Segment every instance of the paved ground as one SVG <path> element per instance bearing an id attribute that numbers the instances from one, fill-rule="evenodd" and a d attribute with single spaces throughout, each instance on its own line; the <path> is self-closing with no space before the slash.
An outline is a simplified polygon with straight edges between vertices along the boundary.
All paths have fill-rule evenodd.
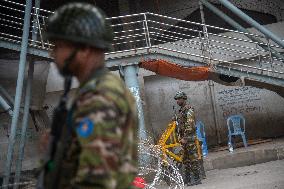
<path id="1" fill-rule="evenodd" d="M 204 160 L 204 166 L 206 170 L 221 169 L 233 168 L 238 167 L 246 166 L 273 161 L 284 159 L 284 137 L 280 138 L 274 139 L 270 142 L 255 145 L 251 145 L 247 148 L 243 148 L 245 147 L 235 149 L 232 154 L 228 152 L 228 150 L 221 151 L 217 152 L 209 152 L 208 156 Z"/>
<path id="2" fill-rule="evenodd" d="M 201 185 L 189 187 L 184 187 L 187 189 L 284 189 L 284 159 L 255 165 L 242 167 L 225 169 L 220 170 L 216 169 L 207 172 L 207 177 Z"/>

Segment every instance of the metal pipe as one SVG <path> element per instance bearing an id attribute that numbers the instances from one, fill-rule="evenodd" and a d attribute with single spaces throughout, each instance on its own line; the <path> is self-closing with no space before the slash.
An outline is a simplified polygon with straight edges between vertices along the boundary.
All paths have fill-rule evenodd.
<path id="1" fill-rule="evenodd" d="M 13 111 L 11 110 L 12 108 L 10 106 L 2 96 L 0 96 L 0 104 L 3 108 L 5 112 L 8 112 L 10 116 L 13 116 Z"/>
<path id="2" fill-rule="evenodd" d="M 130 90 L 134 96 L 135 98 L 138 112 L 139 122 L 139 137 L 141 140 L 146 139 L 146 131 L 145 127 L 144 116 L 140 94 L 139 83 L 137 77 L 137 69 L 138 69 L 137 65 L 129 65 L 131 66 L 127 66 L 123 67 L 123 73 L 126 85 Z"/>
<path id="3" fill-rule="evenodd" d="M 214 117 L 214 122 L 217 139 L 217 143 L 219 144 L 221 143 L 221 139 L 219 130 L 218 126 L 219 126 L 216 108 L 215 94 L 214 83 L 212 80 L 209 80 L 208 85 L 209 85 L 210 93 L 211 104 Z M 207 31 L 208 31 L 206 26 L 204 13 L 203 4 L 199 1 L 200 12 L 201 16 L 201 20 L 203 25 L 203 29 L 204 35 L 207 41 L 209 49 L 209 60 L 208 60 L 210 65 L 211 65 L 211 61 L 212 55 L 210 49 L 210 44 L 209 37 Z"/>
<path id="4" fill-rule="evenodd" d="M 254 48 L 246 46 L 231 43 L 223 42 L 225 41 L 220 41 L 212 39 L 209 39 L 210 42 L 214 42 L 219 44 L 223 44 L 236 47 L 247 49 L 259 51 L 266 52 L 268 51 L 257 49 L 259 48 Z M 151 34 L 155 34 L 159 36 L 168 36 L 170 35 L 163 34 L 160 32 L 167 32 L 167 30 L 165 30 L 158 28 L 152 27 L 150 28 L 156 30 L 160 31 L 159 33 L 155 32 L 151 32 Z M 177 32 L 171 32 L 172 34 L 176 34 L 181 36 L 188 37 L 190 38 L 195 37 L 195 39 L 203 39 L 203 38 L 199 36 L 200 37 L 192 36 L 194 35 L 189 35 Z M 169 36 L 176 39 L 179 40 L 187 41 L 197 43 L 202 43 L 200 42 L 186 38 L 183 38 L 174 36 Z M 230 49 L 235 50 L 240 52 L 243 53 L 249 53 L 246 51 L 237 50 L 232 48 Z M 211 45 L 209 46 L 216 47 L 225 48 L 227 47 L 223 47 L 215 45 Z M 223 36 L 217 36 L 220 37 L 225 37 Z M 255 43 L 256 45 L 259 43 Z M 209 32 L 208 34 L 210 34 Z M 250 41 L 249 43 L 251 43 Z M 228 47 L 227 49 L 229 49 Z M 270 46 L 271 48 L 271 45 Z"/>
<path id="5" fill-rule="evenodd" d="M 12 118 L 11 131 L 9 138 L 9 143 L 8 147 L 7 158 L 5 167 L 3 184 L 3 188 L 8 188 L 11 170 L 11 165 L 13 158 L 13 154 L 15 141 L 15 137 L 17 128 L 19 114 L 21 101 L 23 85 L 24 75 L 25 70 L 26 60 L 28 41 L 29 31 L 31 12 L 32 4 L 32 0 L 26 0 L 25 14 L 24 21 L 22 40 L 20 57 L 18 74 L 16 92 L 15 98 L 14 113 Z"/>
<path id="6" fill-rule="evenodd" d="M 177 18 L 161 15 L 153 13 L 148 13 L 149 15 L 158 16 L 156 17 L 166 18 L 168 19 L 177 21 L 187 23 L 196 25 L 201 26 L 203 25 L 201 23 L 195 22 L 190 21 Z M 229 29 L 219 27 L 215 26 L 207 25 L 208 28 L 217 29 L 222 30 L 228 32 L 232 32 L 241 34 L 245 34 L 254 36 L 259 37 L 263 37 L 261 36 L 256 34 L 246 33 L 242 32 Z M 148 20 L 151 21 L 153 20 Z"/>
<path id="7" fill-rule="evenodd" d="M 244 59 L 252 61 L 256 60 L 253 58 L 236 55 L 225 53 L 221 51 L 213 51 L 212 49 L 211 53 L 213 53 L 223 55 L 240 59 Z M 155 41 L 159 41 L 159 42 L 171 44 L 190 49 L 193 49 L 200 50 L 200 48 L 194 47 L 189 45 L 185 45 L 177 43 L 165 41 L 164 40 L 160 40 L 156 39 Z M 252 56 L 257 56 L 257 54 L 252 54 L 242 51 L 244 52 L 238 52 L 237 50 L 233 49 L 227 49 L 224 47 L 217 46 L 215 45 L 211 45 L 208 47 L 216 47 L 216 49 L 227 50 L 227 51 L 236 52 Z M 200 44 L 202 45 L 203 43 L 201 42 L 186 40 L 183 41 L 188 41 L 192 44 L 196 44 L 194 45 Z M 207 56 L 203 54 L 203 60 L 205 56 L 208 63 L 212 58 L 211 56 Z M 272 63 L 274 65 L 279 65 L 281 64 L 278 64 Z M 271 62 L 263 62 L 265 63 L 269 63 Z M 166 38 L 169 39 L 174 39 L 172 38 Z M 263 56 L 267 56 L 265 55 L 260 55 Z M 159 36 L 161 35 L 156 35 Z M 204 38 L 199 38 L 202 39 Z M 192 56 L 194 56 L 193 54 Z M 280 65 L 282 66 L 282 64 Z"/>
<path id="8" fill-rule="evenodd" d="M 18 183 L 19 183 L 20 179 L 22 164 L 22 162 L 24 158 L 24 152 L 26 137 L 26 131 L 28 127 L 29 113 L 31 96 L 32 86 L 33 77 L 34 69 L 34 63 L 35 62 L 31 61 L 29 63 L 28 80 L 27 78 L 26 91 L 25 97 L 24 112 L 22 126 L 20 142 L 20 145 L 18 159 L 16 164 L 15 181 L 13 182 Z M 19 185 L 14 185 L 14 188 L 12 189 L 17 189 Z"/>
<path id="9" fill-rule="evenodd" d="M 203 55 L 209 57 L 209 61 L 208 59 L 207 64 L 211 65 L 212 63 L 211 61 L 212 55 L 210 47 L 210 43 L 209 38 L 208 31 L 206 26 L 205 19 L 204 15 L 203 6 L 201 2 L 199 2 L 200 11 L 202 24 L 203 32 L 204 36 L 203 40 L 204 38 L 206 42 L 203 42 L 203 44 L 205 52 L 203 51 L 202 50 Z"/>
<path id="10" fill-rule="evenodd" d="M 247 15 L 231 3 L 229 1 L 225 0 L 219 0 L 220 2 L 221 3 L 230 10 L 238 16 L 249 24 L 256 28 L 257 29 L 261 32 L 267 37 L 271 39 L 276 43 L 284 48 L 284 42 L 277 36 L 272 32 L 263 26 L 261 25 L 253 19 Z"/>
<path id="11" fill-rule="evenodd" d="M 25 97 L 24 112 L 22 126 L 19 151 L 18 159 L 16 165 L 15 179 L 14 183 L 19 183 L 20 181 L 21 172 L 22 166 L 22 162 L 24 158 L 24 153 L 26 138 L 26 131 L 28 127 L 29 115 L 30 104 L 31 100 L 32 86 L 33 77 L 34 69 L 34 61 L 30 59 L 29 64 L 28 77 L 27 79 Z M 33 27 L 32 34 L 32 40 L 35 41 L 37 40 L 37 29 L 41 30 L 40 29 L 40 28 Z M 34 9 L 36 13 L 39 7 L 40 9 L 40 0 L 35 0 L 35 5 Z M 15 184 L 13 189 L 18 189 L 19 185 Z M 39 18 L 35 16 L 34 16 L 33 20 L 37 20 Z M 33 22 L 33 26 L 34 26 L 38 23 L 34 22 Z M 34 43 L 33 41 L 32 44 Z"/>
<path id="12" fill-rule="evenodd" d="M 149 31 L 147 20 L 146 14 L 144 14 L 145 25 L 146 27 L 147 38 L 149 47 L 151 47 L 151 41 Z"/>
<path id="13" fill-rule="evenodd" d="M 146 29 L 145 22 L 143 22 L 143 27 L 145 40 L 146 46 L 149 47 L 149 44 L 148 43 Z"/>
<path id="14" fill-rule="evenodd" d="M 7 91 L 0 85 L 0 92 L 7 101 L 10 106 L 14 106 L 14 102 L 13 99 Z"/>
<path id="15" fill-rule="evenodd" d="M 120 26 L 129 25 L 140 23 L 143 23 L 145 21 L 141 20 L 137 20 L 139 21 L 127 22 L 121 24 L 117 24 L 109 25 L 112 27 Z"/>
<path id="16" fill-rule="evenodd" d="M 217 116 L 217 109 L 216 104 L 215 93 L 214 82 L 211 80 L 210 79 L 208 83 L 209 87 L 210 95 L 212 110 L 214 115 L 214 122 L 216 131 L 217 141 L 218 144 L 221 144 L 221 137 L 219 127 L 218 129 L 219 124 Z"/>
<path id="17" fill-rule="evenodd" d="M 234 40 L 236 40 L 244 42 L 252 43 L 256 44 L 265 45 L 267 44 L 265 43 L 260 40 L 257 42 L 250 40 L 235 37 L 227 36 L 225 35 L 212 33 L 208 32 L 209 35 L 211 35 L 219 37 L 226 38 Z M 201 32 L 199 30 L 188 28 L 179 26 L 171 25 L 173 24 L 168 24 L 151 20 L 147 21 L 152 23 L 164 25 L 170 27 L 176 28 L 188 31 L 192 31 L 197 33 Z M 248 36 L 254 36 L 256 35 L 251 35 L 247 33 L 243 32 L 237 32 L 233 30 L 230 30 L 235 32 L 233 33 L 237 33 L 242 34 Z M 281 48 L 280 46 L 276 45 L 271 45 L 271 47 Z M 196 38 L 198 37 L 193 35 L 189 35 L 187 36 L 196 37 Z M 224 14 L 224 15 L 230 19 L 227 15 Z M 211 26 L 207 25 L 205 26 L 209 27 Z M 245 29 L 248 33 L 249 31 Z M 172 30 L 171 33 L 174 33 Z M 154 27 L 150 27 L 148 28 L 152 28 Z M 221 13 L 223 14 L 222 11 Z M 167 29 L 166 31 L 168 32 Z M 185 35 L 187 34 L 182 34 Z M 151 31 L 150 33 L 152 33 Z M 255 39 L 257 39 L 256 37 Z"/>
<path id="18" fill-rule="evenodd" d="M 255 41 L 261 44 L 257 44 L 261 47 L 267 51 L 269 51 L 268 47 L 265 46 L 263 41 L 260 40 L 251 35 L 247 35 L 247 33 L 251 33 L 250 32 L 235 21 L 221 11 L 213 5 L 206 0 L 200 0 L 204 5 L 214 13 L 217 15 L 229 24 L 238 30 L 246 34 L 244 34 L 244 35 L 253 41 Z M 271 51 L 277 58 L 284 59 L 284 56 L 278 53 L 276 50 L 272 49 L 271 50 Z"/>

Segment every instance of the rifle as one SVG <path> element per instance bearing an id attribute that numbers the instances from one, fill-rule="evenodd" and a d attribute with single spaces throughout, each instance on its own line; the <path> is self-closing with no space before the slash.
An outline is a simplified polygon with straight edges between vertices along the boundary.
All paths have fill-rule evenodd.
<path id="1" fill-rule="evenodd" d="M 66 124 L 67 118 L 67 111 L 68 113 L 67 107 L 66 107 L 68 94 L 70 90 L 71 86 L 72 80 L 71 76 L 67 76 L 66 78 L 65 76 L 64 87 L 64 92 L 60 99 L 58 106 L 55 109 L 53 113 L 53 118 L 51 126 L 51 130 L 49 139 L 48 148 L 46 155 L 45 155 L 42 169 L 39 175 L 38 181 L 36 187 L 36 189 L 44 189 L 44 179 L 46 174 L 54 169 L 55 164 L 54 160 L 57 148 L 57 144 L 61 137 L 62 132 L 63 128 Z M 55 172 L 55 176 L 51 179 L 51 185 L 53 189 L 57 188 L 58 187 L 54 187 L 57 182 L 56 183 L 59 174 Z"/>
<path id="2" fill-rule="evenodd" d="M 176 111 L 175 106 L 173 106 L 174 114 L 176 125 L 176 133 L 179 134 L 180 134 L 179 131 L 180 133 L 180 128 L 178 127 L 179 123 L 178 125 L 178 119 Z"/>

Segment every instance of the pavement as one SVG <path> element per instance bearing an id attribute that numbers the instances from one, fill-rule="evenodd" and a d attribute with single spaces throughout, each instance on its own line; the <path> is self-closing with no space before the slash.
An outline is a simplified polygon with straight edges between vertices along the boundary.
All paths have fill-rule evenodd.
<path id="1" fill-rule="evenodd" d="M 202 184 L 194 186 L 185 186 L 185 189 L 284 189 L 284 160 L 275 160 L 277 161 L 272 161 L 264 163 L 248 166 L 234 168 L 222 169 L 220 170 L 216 169 L 206 172 L 208 178 L 202 180 Z"/>
<path id="2" fill-rule="evenodd" d="M 249 145 L 247 148 L 243 147 L 234 149 L 233 153 L 230 153 L 227 149 L 225 150 L 214 152 L 209 152 L 207 157 L 204 158 L 204 166 L 206 171 L 217 169 L 224 169 L 231 168 L 240 167 L 258 164 L 267 162 L 272 161 L 280 160 L 284 159 L 284 137 L 280 138 L 273 139 L 268 142 L 253 145 Z"/>

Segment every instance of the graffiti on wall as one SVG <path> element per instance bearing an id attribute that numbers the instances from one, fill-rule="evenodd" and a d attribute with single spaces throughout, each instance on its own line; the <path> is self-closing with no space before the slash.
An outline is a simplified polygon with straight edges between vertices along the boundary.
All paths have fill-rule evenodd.
<path id="1" fill-rule="evenodd" d="M 239 87 L 235 88 L 223 89 L 217 92 L 217 98 L 218 104 L 222 112 L 223 117 L 226 118 L 231 115 L 238 114 L 254 113 L 262 111 L 262 107 L 260 103 L 261 98 L 260 97 L 260 89 L 251 87 Z"/>

